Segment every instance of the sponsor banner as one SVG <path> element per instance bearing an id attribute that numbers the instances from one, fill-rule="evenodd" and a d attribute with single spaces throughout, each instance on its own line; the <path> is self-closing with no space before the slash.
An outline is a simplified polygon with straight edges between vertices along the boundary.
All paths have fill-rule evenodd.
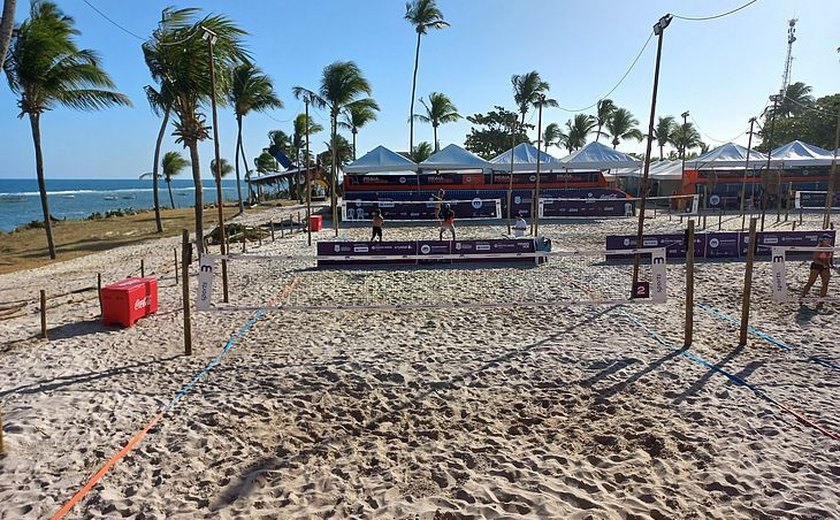
<path id="1" fill-rule="evenodd" d="M 621 199 L 608 199 L 588 198 L 584 200 L 557 200 L 541 201 L 542 211 L 542 216 L 547 218 L 554 217 L 571 217 L 584 216 L 588 217 L 609 216 L 633 216 L 635 213 L 635 206 L 634 202 Z"/>
<path id="2" fill-rule="evenodd" d="M 213 284 L 215 259 L 209 255 L 206 255 L 201 258 L 199 266 L 197 294 L 196 295 L 196 310 L 206 310 L 210 308 L 212 301 Z"/>
<path id="3" fill-rule="evenodd" d="M 686 253 L 685 234 L 678 234 L 647 235 L 643 236 L 642 244 L 638 248 L 665 248 L 668 258 L 686 258 Z M 606 250 L 629 249 L 637 248 L 636 244 L 636 236 L 628 235 L 617 236 L 611 235 L 606 238 Z M 695 258 L 703 258 L 706 254 L 706 240 L 704 235 L 700 234 L 695 234 Z M 610 259 L 631 258 L 634 255 L 608 255 Z M 737 236 L 733 239 L 737 244 Z"/>
<path id="4" fill-rule="evenodd" d="M 773 247 L 771 256 L 772 268 L 772 296 L 774 301 L 779 302 L 784 302 L 787 298 L 786 291 L 785 268 L 785 250 L 781 247 Z"/>
<path id="5" fill-rule="evenodd" d="M 571 172 L 567 173 L 540 173 L 540 183 L 586 183 L 591 184 L 600 182 L 600 172 Z M 535 184 L 536 180 L 536 172 L 529 173 L 514 173 L 513 185 Z M 493 185 L 503 184 L 507 185 L 510 184 L 510 173 L 495 173 L 493 177 Z"/>
<path id="6" fill-rule="evenodd" d="M 651 279 L 650 290 L 651 300 L 656 303 L 663 303 L 667 301 L 667 282 L 666 259 L 666 249 L 662 248 L 652 253 L 651 266 Z"/>
<path id="7" fill-rule="evenodd" d="M 370 220 L 373 211 L 378 209 L 386 221 L 391 220 L 437 220 L 442 203 L 432 200 L 428 200 L 424 202 L 407 203 L 406 201 L 381 199 L 377 201 L 357 201 L 349 200 L 344 211 L 346 220 L 351 221 Z M 493 201 L 475 197 L 465 202 L 453 202 L 444 200 L 442 204 L 449 204 L 455 213 L 455 219 L 488 219 L 501 218 L 497 204 Z"/>
<path id="8" fill-rule="evenodd" d="M 357 258 L 350 260 L 345 257 L 374 256 L 388 256 L 395 257 L 416 255 L 417 242 L 399 242 L 395 241 L 387 242 L 346 242 L 336 241 L 334 242 L 318 242 L 317 249 L 318 265 L 330 265 L 360 263 L 415 263 L 414 259 L 407 259 L 393 258 L 386 261 L 375 258 L 368 260 Z"/>
<path id="9" fill-rule="evenodd" d="M 531 239 L 500 239 L 498 240 L 466 240 L 456 241 L 426 240 L 406 242 L 321 242 L 317 243 L 318 265 L 385 264 L 445 263 L 464 262 L 496 262 L 517 261 L 517 258 L 481 258 L 482 255 L 500 254 L 523 255 L 522 261 L 535 263 L 534 256 L 523 256 L 536 252 L 535 241 Z M 462 255 L 461 259 L 445 260 L 421 257 L 436 255 Z M 408 256 L 412 258 L 399 258 Z"/>
<path id="10" fill-rule="evenodd" d="M 756 256 L 766 257 L 770 256 L 772 247 L 793 247 L 797 246 L 806 247 L 816 247 L 819 242 L 819 237 L 827 232 L 830 236 L 833 244 L 835 239 L 835 234 L 834 230 L 816 230 L 814 231 L 795 231 L 773 232 L 758 232 L 756 238 L 758 246 L 756 250 Z M 749 233 L 745 232 L 741 232 L 739 241 L 740 247 L 740 255 L 746 258 L 749 240 Z M 787 256 L 792 257 L 804 258 L 812 256 L 812 252 L 804 251 L 798 252 L 792 251 L 787 253 Z"/>
<path id="11" fill-rule="evenodd" d="M 354 174 L 349 174 L 345 175 L 345 183 L 350 186 L 369 186 L 373 187 L 378 186 L 407 185 L 417 185 L 417 177 L 415 174 L 395 175 L 374 175 L 366 174 L 362 175 Z"/>
<path id="12" fill-rule="evenodd" d="M 796 193 L 795 203 L 796 208 L 813 209 L 824 209 L 827 195 L 827 192 L 816 192 L 800 191 Z M 840 193 L 833 193 L 833 199 L 832 208 L 840 208 Z"/>
<path id="13" fill-rule="evenodd" d="M 535 248 L 534 241 L 529 239 L 508 239 L 506 240 L 469 240 L 455 241 L 452 247 L 451 253 L 465 255 L 507 253 L 535 253 Z"/>
<path id="14" fill-rule="evenodd" d="M 738 258 L 740 254 L 739 251 L 739 243 L 740 233 L 734 232 L 727 233 L 723 232 L 712 232 L 697 236 L 705 236 L 706 249 L 705 258 Z"/>

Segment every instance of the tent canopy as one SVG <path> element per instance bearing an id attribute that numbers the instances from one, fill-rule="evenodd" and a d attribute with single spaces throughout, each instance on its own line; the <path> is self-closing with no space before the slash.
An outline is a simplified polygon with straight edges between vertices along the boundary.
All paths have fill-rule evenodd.
<path id="1" fill-rule="evenodd" d="M 511 167 L 511 159 L 513 159 L 513 172 L 531 172 L 536 171 L 537 158 L 539 155 L 541 166 L 541 171 L 550 171 L 553 169 L 558 169 L 559 163 L 558 159 L 543 151 L 539 151 L 534 146 L 529 143 L 520 143 L 510 150 L 505 152 L 490 160 L 495 170 L 500 171 L 510 171 Z"/>
<path id="2" fill-rule="evenodd" d="M 455 144 L 451 144 L 432 155 L 419 165 L 423 170 L 460 170 L 491 169 L 493 165 L 474 154 Z"/>
<path id="3" fill-rule="evenodd" d="M 380 145 L 348 165 L 343 169 L 345 173 L 369 173 L 396 172 L 415 171 L 419 168 L 417 164 L 403 156 Z"/>
<path id="4" fill-rule="evenodd" d="M 718 168 L 733 168 L 744 167 L 747 159 L 747 148 L 731 142 L 715 148 L 691 160 L 686 162 L 686 169 L 698 170 Z M 750 166 L 757 170 L 767 164 L 767 155 L 751 149 L 749 155 Z"/>
<path id="5" fill-rule="evenodd" d="M 807 166 L 825 166 L 830 165 L 833 159 L 833 152 L 796 140 L 795 140 L 787 144 L 774 149 L 771 153 L 772 159 L 782 161 L 784 165 L 793 167 L 798 166 L 802 167 Z"/>
<path id="6" fill-rule="evenodd" d="M 655 161 L 651 162 L 649 172 L 649 178 L 652 180 L 678 180 L 682 179 L 682 163 L 678 160 L 666 160 L 662 161 Z M 642 178 L 643 174 L 643 165 L 636 168 L 627 168 L 621 169 L 615 172 L 616 177 Z"/>
<path id="7" fill-rule="evenodd" d="M 642 165 L 640 161 L 627 154 L 618 151 L 598 142 L 591 142 L 580 149 L 565 157 L 559 160 L 564 169 L 595 170 L 599 170 L 621 168 L 633 168 Z"/>

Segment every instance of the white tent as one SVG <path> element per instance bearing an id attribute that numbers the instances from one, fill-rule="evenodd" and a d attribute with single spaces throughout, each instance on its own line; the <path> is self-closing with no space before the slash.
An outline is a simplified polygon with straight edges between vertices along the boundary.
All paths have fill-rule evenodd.
<path id="1" fill-rule="evenodd" d="M 513 157 L 513 172 L 536 172 L 537 157 L 539 155 L 541 166 L 541 171 L 548 171 L 557 170 L 560 161 L 556 158 L 543 151 L 539 151 L 534 146 L 529 143 L 521 143 L 511 149 L 490 160 L 495 170 L 500 171 L 510 171 L 511 167 L 511 160 Z"/>
<path id="2" fill-rule="evenodd" d="M 782 161 L 784 167 L 827 166 L 831 164 L 833 157 L 833 152 L 796 140 L 774 149 L 771 154 L 772 160 L 777 160 Z"/>
<path id="3" fill-rule="evenodd" d="M 478 170 L 491 169 L 493 165 L 474 154 L 455 144 L 451 144 L 432 155 L 419 165 L 423 170 Z"/>
<path id="4" fill-rule="evenodd" d="M 343 168 L 344 173 L 369 173 L 396 172 L 415 171 L 419 168 L 417 164 L 403 156 L 380 145 Z"/>
<path id="5" fill-rule="evenodd" d="M 641 165 L 641 161 L 627 154 L 618 151 L 598 142 L 591 142 L 579 150 L 576 151 L 564 158 L 560 159 L 560 163 L 564 169 L 591 170 L 600 170 L 620 168 L 633 168 Z"/>
<path id="6" fill-rule="evenodd" d="M 744 168 L 747 156 L 747 148 L 733 143 L 726 143 L 703 154 L 689 161 L 686 161 L 686 169 L 695 170 L 699 170 L 719 168 Z M 750 167 L 754 169 L 759 169 L 765 166 L 767 161 L 767 155 L 755 150 L 750 150 Z"/>

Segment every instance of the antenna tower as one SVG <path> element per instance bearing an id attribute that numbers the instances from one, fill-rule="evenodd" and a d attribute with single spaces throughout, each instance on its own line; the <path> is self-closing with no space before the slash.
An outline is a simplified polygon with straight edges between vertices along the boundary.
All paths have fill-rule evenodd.
<path id="1" fill-rule="evenodd" d="M 798 21 L 798 18 L 793 18 L 788 21 L 788 38 L 787 53 L 785 62 L 785 66 L 780 94 L 785 97 L 787 89 L 790 83 L 790 78 L 793 58 L 792 51 L 792 44 L 796 41 L 795 32 L 795 26 Z"/>

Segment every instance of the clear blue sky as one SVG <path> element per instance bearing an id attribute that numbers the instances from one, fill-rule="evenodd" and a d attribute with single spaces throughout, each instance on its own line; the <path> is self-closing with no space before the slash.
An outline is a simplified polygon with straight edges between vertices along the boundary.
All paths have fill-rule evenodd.
<path id="1" fill-rule="evenodd" d="M 439 0 L 439 5 L 451 27 L 423 37 L 417 96 L 438 90 L 449 95 L 463 116 L 488 110 L 497 104 L 513 108 L 510 75 L 536 70 L 551 84 L 551 95 L 565 108 L 589 106 L 614 86 L 643 45 L 656 19 L 668 12 L 689 16 L 716 14 L 741 5 L 747 0 L 591 0 L 584 2 L 548 0 Z M 145 38 L 155 28 L 162 9 L 172 3 L 227 14 L 250 33 L 247 42 L 257 64 L 271 76 L 287 108 L 246 118 L 245 141 L 249 155 L 255 156 L 266 143 L 269 129 L 291 130 L 291 119 L 304 108 L 290 93 L 294 85 L 316 88 L 322 68 L 334 60 L 355 60 L 369 79 L 382 110 L 377 121 L 359 131 L 359 155 L 379 144 L 401 151 L 408 148 L 408 116 L 415 33 L 403 17 L 405 9 L 403 0 L 236 1 L 198 0 L 191 2 L 88 0 L 124 27 Z M 733 139 L 745 145 L 747 120 L 761 111 L 769 95 L 779 89 L 785 57 L 787 18 L 798 17 L 792 79 L 812 85 L 815 97 L 840 92 L 840 31 L 840 12 L 836 0 L 762 0 L 727 18 L 705 22 L 674 21 L 666 31 L 657 115 L 675 115 L 689 109 L 706 142 Z M 120 90 L 130 96 L 135 106 L 85 114 L 60 107 L 41 119 L 47 178 L 131 178 L 149 169 L 159 121 L 149 110 L 142 89 L 150 80 L 137 39 L 106 21 L 82 0 L 58 0 L 59 6 L 78 23 L 80 46 L 97 50 Z M 17 117 L 16 102 L 4 80 L 0 86 L 0 178 L 34 177 L 34 158 L 29 123 Z M 656 43 L 653 39 L 632 72 L 610 98 L 632 111 L 646 131 Z M 235 121 L 230 110 L 220 111 L 222 155 L 232 161 L 235 139 Z M 462 143 L 471 126 L 466 121 L 440 127 L 440 143 Z M 203 175 L 208 176 L 213 143 L 206 141 L 201 148 Z M 572 114 L 555 109 L 546 111 L 544 122 L 564 123 Z M 416 124 L 416 140 L 432 140 L 429 125 Z M 324 150 L 327 132 L 313 138 L 315 152 Z M 29 1 L 18 0 L 18 21 L 26 18 Z M 643 152 L 643 144 L 623 143 L 618 149 Z M 182 149 L 168 137 L 164 149 Z M 316 114 L 316 119 L 328 128 L 326 114 Z"/>

